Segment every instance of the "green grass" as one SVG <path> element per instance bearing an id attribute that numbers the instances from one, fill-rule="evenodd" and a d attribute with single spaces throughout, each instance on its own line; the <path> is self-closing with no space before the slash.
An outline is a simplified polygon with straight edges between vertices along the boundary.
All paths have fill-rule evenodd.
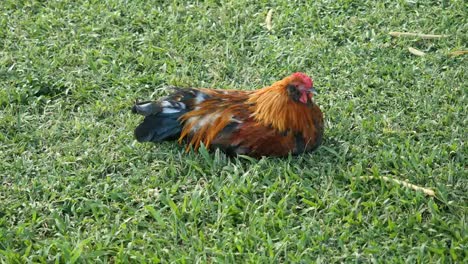
<path id="1" fill-rule="evenodd" d="M 468 261 L 468 216 L 467 133 L 467 56 L 447 56 L 450 51 L 467 49 L 468 37 L 467 7 L 465 1 L 278 1 L 274 4 L 242 0 L 162 4 L 158 1 L 31 1 L 2 0 L 0 6 L 0 263 L 50 263 L 193 262 L 352 262 L 403 262 L 416 263 Z M 282 159 L 229 159 L 219 153 L 186 153 L 176 143 L 138 144 L 133 138 L 133 130 L 140 120 L 129 111 L 135 99 L 158 98 L 166 85 L 251 89 L 262 87 L 295 71 L 303 71 L 312 75 L 320 93 L 315 99 L 326 115 L 326 134 L 323 146 L 314 153 Z M 355 178 L 363 175 L 388 176 L 437 190 L 436 198 L 379 180 L 366 181 Z M 440 40 L 389 37 L 388 31 L 403 31 L 451 35 Z M 273 30 L 269 32 L 264 25 L 266 14 L 273 7 Z M 426 56 L 418 57 L 407 52 L 409 45 L 426 52 Z"/>

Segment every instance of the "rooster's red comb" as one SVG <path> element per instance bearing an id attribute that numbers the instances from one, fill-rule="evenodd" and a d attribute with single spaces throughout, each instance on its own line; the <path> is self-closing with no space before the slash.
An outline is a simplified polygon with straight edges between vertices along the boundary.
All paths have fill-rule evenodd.
<path id="1" fill-rule="evenodd" d="M 293 76 L 293 77 L 298 79 L 302 81 L 303 82 L 305 86 L 310 88 L 313 87 L 313 82 L 311 78 L 306 74 L 301 72 L 297 72 L 291 75 Z"/>

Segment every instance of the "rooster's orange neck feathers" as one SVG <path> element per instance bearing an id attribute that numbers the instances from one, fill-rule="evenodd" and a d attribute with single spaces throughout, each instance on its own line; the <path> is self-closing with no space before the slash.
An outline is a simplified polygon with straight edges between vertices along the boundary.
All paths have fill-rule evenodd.
<path id="1" fill-rule="evenodd" d="M 268 87 L 266 87 L 251 94 L 249 101 L 252 105 L 251 109 L 253 117 L 256 121 L 264 125 L 277 129 L 281 132 L 285 132 L 289 130 L 301 132 L 304 137 L 310 137 L 313 131 L 310 128 L 313 123 L 313 117 L 309 105 L 296 102 L 291 99 L 288 95 L 286 88 L 290 82 L 294 79 L 294 76 L 289 76 L 280 81 L 279 81 Z"/>

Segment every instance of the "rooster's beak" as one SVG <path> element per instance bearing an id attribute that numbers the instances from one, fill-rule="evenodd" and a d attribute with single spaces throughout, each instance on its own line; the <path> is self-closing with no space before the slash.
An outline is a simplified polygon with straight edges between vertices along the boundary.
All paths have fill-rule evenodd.
<path id="1" fill-rule="evenodd" d="M 311 88 L 307 91 L 313 94 L 313 95 L 317 95 L 318 93 L 315 89 L 314 87 Z"/>

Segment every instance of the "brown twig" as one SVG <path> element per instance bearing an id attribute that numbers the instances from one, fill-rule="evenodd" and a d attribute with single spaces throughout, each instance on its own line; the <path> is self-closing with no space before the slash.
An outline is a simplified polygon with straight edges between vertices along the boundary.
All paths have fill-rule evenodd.
<path id="1" fill-rule="evenodd" d="M 459 51 L 454 51 L 449 53 L 449 55 L 454 56 L 456 56 L 468 54 L 468 50 L 457 50 Z"/>
<path id="2" fill-rule="evenodd" d="M 427 195 L 433 197 L 435 196 L 435 191 L 434 191 L 431 189 L 426 188 L 415 185 L 407 182 L 408 181 L 399 180 L 384 176 L 377 177 L 375 176 L 361 176 L 360 179 L 365 179 L 369 180 L 376 179 L 381 179 L 387 182 L 392 182 L 417 191 L 421 191 Z"/>
<path id="3" fill-rule="evenodd" d="M 404 32 L 391 32 L 388 34 L 394 37 L 417 37 L 425 39 L 438 39 L 442 38 L 449 37 L 449 35 L 443 35 L 425 34 L 416 33 Z"/>

